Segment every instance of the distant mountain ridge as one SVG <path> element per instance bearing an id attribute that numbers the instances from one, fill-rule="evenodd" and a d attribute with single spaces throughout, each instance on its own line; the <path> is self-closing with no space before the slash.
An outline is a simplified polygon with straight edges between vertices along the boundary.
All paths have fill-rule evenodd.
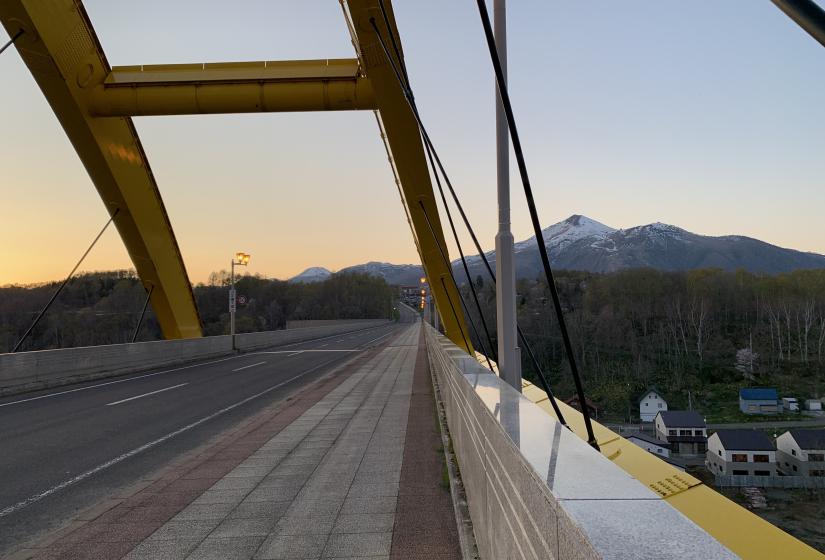
<path id="1" fill-rule="evenodd" d="M 613 272 L 621 269 L 646 267 L 666 271 L 690 270 L 699 268 L 744 269 L 754 273 L 776 274 L 795 270 L 825 268 L 825 255 L 782 248 L 753 238 L 737 235 L 715 236 L 699 235 L 669 224 L 655 223 L 624 229 L 615 229 L 582 215 L 574 215 L 543 230 L 542 236 L 554 268 L 595 272 Z M 390 284 L 415 285 L 424 271 L 420 265 L 399 265 L 371 262 L 346 268 L 341 271 L 361 272 L 385 278 Z M 539 253 L 534 237 L 514 244 L 516 275 L 520 278 L 536 278 L 542 274 Z M 478 276 L 487 277 L 481 257 L 466 256 L 471 278 Z M 466 279 L 459 259 L 452 262 L 458 282 Z M 495 251 L 488 251 L 486 255 L 492 266 L 495 262 Z"/>

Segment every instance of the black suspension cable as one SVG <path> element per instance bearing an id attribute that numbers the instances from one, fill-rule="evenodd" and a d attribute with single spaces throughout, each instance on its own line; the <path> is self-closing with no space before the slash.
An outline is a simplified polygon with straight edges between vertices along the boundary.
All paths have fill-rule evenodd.
<path id="1" fill-rule="evenodd" d="M 11 39 L 0 48 L 0 54 L 1 54 L 10 46 L 15 43 L 18 38 L 24 34 L 24 30 L 20 29 L 15 35 L 11 37 Z"/>
<path id="2" fill-rule="evenodd" d="M 440 195 L 459 254 L 462 264 L 487 341 L 493 360 L 498 361 L 496 346 L 492 343 L 492 338 L 479 301 L 476 289 L 472 282 L 466 260 L 443 189 L 433 158 L 432 148 L 430 144 L 425 142 L 425 147 L 429 161 Z M 384 0 L 379 0 L 383 20 L 389 35 L 391 45 L 399 64 L 401 74 L 403 75 L 402 88 L 408 98 L 412 99 L 412 92 L 411 85 L 404 61 L 390 23 Z M 373 21 L 373 26 L 379 36 L 381 35 Z M 447 261 L 447 266 L 452 270 L 451 262 Z M 415 106 L 413 101 L 410 106 Z"/>
<path id="3" fill-rule="evenodd" d="M 589 444 L 597 450 L 600 450 L 594 434 L 589 412 L 586 403 L 583 386 L 576 362 L 570 338 L 542 234 L 540 222 L 537 211 L 511 104 L 486 6 L 485 0 L 477 0 L 478 9 L 480 14 L 501 100 L 505 112 L 522 183 L 547 283 L 550 290 L 569 365 L 572 373 L 582 414 L 584 418 Z"/>
<path id="4" fill-rule="evenodd" d="M 69 282 L 80 265 L 112 222 L 120 209 L 116 209 L 109 219 L 84 253 L 67 277 L 54 293 L 48 302 L 40 312 L 32 324 L 11 351 L 13 353 L 17 352 L 20 347 L 42 318 L 61 292 Z"/>
<path id="5" fill-rule="evenodd" d="M 428 146 L 427 148 L 427 154 L 437 184 L 441 199 L 447 215 L 449 224 L 458 250 L 467 281 L 471 291 L 490 350 L 492 356 L 494 361 L 498 362 L 497 349 L 493 342 L 481 307 L 476 289 L 471 279 L 468 266 L 466 260 L 444 192 L 443 188 L 434 164 L 432 154 Z M 452 263 L 446 262 L 447 266 L 452 270 Z"/>
<path id="6" fill-rule="evenodd" d="M 419 200 L 418 203 L 422 211 L 434 241 L 438 248 L 442 258 L 448 271 L 449 275 L 453 282 L 457 286 L 453 272 L 448 258 L 437 237 L 433 226 L 425 207 L 424 208 L 423 202 Z M 463 308 L 472 329 L 477 339 L 482 342 L 474 322 L 467 311 L 467 306 L 463 299 L 463 297 L 457 287 L 457 291 L 459 296 L 459 302 Z M 494 371 L 489 356 L 485 354 L 486 360 L 491 371 Z"/>
<path id="7" fill-rule="evenodd" d="M 825 47 L 825 10 L 821 7 L 813 0 L 772 0 L 773 3 L 816 40 Z"/>
<path id="8" fill-rule="evenodd" d="M 404 80 L 390 55 L 384 39 L 373 18 L 370 21 L 386 57 L 391 66 L 418 125 L 429 154 L 432 154 L 463 220 L 477 250 L 494 284 L 496 283 L 495 275 L 472 227 L 449 177 L 424 125 L 417 108 L 406 74 L 400 52 L 396 50 L 396 55 L 401 65 L 401 70 L 404 74 Z M 551 389 L 546 377 L 521 328 L 517 324 L 517 332 L 527 352 L 543 388 L 560 423 L 566 427 L 569 427 Z M 384 20 L 393 43 L 395 43 L 386 12 L 383 9 L 383 2 L 379 0 L 381 4 Z"/>
<path id="9" fill-rule="evenodd" d="M 137 337 L 139 333 L 148 305 L 150 301 L 151 295 L 154 289 L 154 285 L 151 285 L 149 290 L 138 321 L 133 334 L 131 341 L 132 343 L 136 342 Z"/>
<path id="10" fill-rule="evenodd" d="M 449 305 L 453 314 L 456 319 L 457 325 L 465 345 L 465 348 L 469 351 L 470 346 L 469 345 L 463 329 L 461 327 L 455 307 L 452 302 L 443 277 L 441 277 L 440 280 L 447 299 Z"/>

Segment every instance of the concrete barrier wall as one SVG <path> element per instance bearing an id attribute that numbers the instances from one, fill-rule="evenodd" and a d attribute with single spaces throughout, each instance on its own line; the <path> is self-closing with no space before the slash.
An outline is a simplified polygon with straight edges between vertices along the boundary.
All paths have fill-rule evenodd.
<path id="1" fill-rule="evenodd" d="M 232 350 L 231 336 L 226 335 L 194 339 L 159 341 L 14 353 L 0 354 L 0 395 L 12 394 L 161 367 L 172 366 L 190 361 L 231 354 Z M 236 335 L 236 348 L 246 351 L 304 341 L 379 326 L 389 322 L 385 320 L 370 320 L 366 321 L 339 321 L 334 324 L 290 330 L 271 331 Z"/>
<path id="2" fill-rule="evenodd" d="M 733 559 L 735 555 L 677 510 L 560 424 L 556 420 L 427 325 L 425 329 L 429 362 L 440 389 L 454 450 L 458 461 L 480 556 L 483 560 L 514 559 L 613 559 L 646 558 L 669 559 Z"/>

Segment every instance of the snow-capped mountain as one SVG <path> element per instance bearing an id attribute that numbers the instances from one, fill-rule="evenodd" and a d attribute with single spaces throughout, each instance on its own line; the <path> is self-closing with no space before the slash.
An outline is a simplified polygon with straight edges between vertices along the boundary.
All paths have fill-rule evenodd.
<path id="1" fill-rule="evenodd" d="M 397 265 L 389 263 L 372 261 L 364 264 L 351 266 L 343 269 L 339 272 L 363 273 L 384 278 L 390 285 L 417 285 L 421 276 L 423 275 L 423 270 L 420 265 L 408 264 Z"/>
<path id="2" fill-rule="evenodd" d="M 825 256 L 782 248 L 751 238 L 736 235 L 715 237 L 695 234 L 675 226 L 658 222 L 626 229 L 615 229 L 581 215 L 574 215 L 543 230 L 543 237 L 553 266 L 558 269 L 610 272 L 622 269 L 646 267 L 662 270 L 687 270 L 701 268 L 719 268 L 727 270 L 745 269 L 752 272 L 773 274 L 800 269 L 825 268 Z M 518 277 L 534 278 L 543 274 L 535 236 L 515 244 L 516 273 Z M 475 256 L 470 267 L 472 277 L 483 272 L 481 259 Z M 486 254 L 492 263 L 496 257 L 493 251 Z"/>
<path id="3" fill-rule="evenodd" d="M 720 268 L 726 270 L 744 269 L 756 273 L 776 274 L 801 269 L 825 268 L 825 256 L 783 248 L 748 237 L 733 235 L 713 237 L 695 234 L 675 226 L 659 222 L 625 229 L 615 229 L 582 215 L 574 215 L 543 230 L 542 236 L 554 269 L 579 270 L 594 272 L 612 272 L 622 269 L 644 267 L 670 271 L 704 268 Z M 389 284 L 416 285 L 423 272 L 422 266 L 371 262 L 346 268 L 342 272 L 362 272 L 385 278 Z M 520 278 L 535 278 L 544 276 L 535 237 L 514 244 L 516 276 Z M 486 281 L 488 277 L 480 257 L 467 255 L 467 262 L 472 280 L 479 275 Z M 465 282 L 465 275 L 460 260 L 453 260 L 452 265 L 457 282 Z M 490 251 L 485 254 L 493 267 L 495 262 L 495 251 Z"/>
<path id="4" fill-rule="evenodd" d="M 331 271 L 322 267 L 310 267 L 299 274 L 287 280 L 292 283 L 310 283 L 324 281 L 332 275 Z"/>

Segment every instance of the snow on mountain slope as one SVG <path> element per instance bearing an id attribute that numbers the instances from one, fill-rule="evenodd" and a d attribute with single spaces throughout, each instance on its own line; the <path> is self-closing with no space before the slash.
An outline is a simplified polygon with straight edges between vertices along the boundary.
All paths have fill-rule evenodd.
<path id="1" fill-rule="evenodd" d="M 332 275 L 331 271 L 323 267 L 310 267 L 299 274 L 287 280 L 292 283 L 308 283 L 324 281 Z"/>

